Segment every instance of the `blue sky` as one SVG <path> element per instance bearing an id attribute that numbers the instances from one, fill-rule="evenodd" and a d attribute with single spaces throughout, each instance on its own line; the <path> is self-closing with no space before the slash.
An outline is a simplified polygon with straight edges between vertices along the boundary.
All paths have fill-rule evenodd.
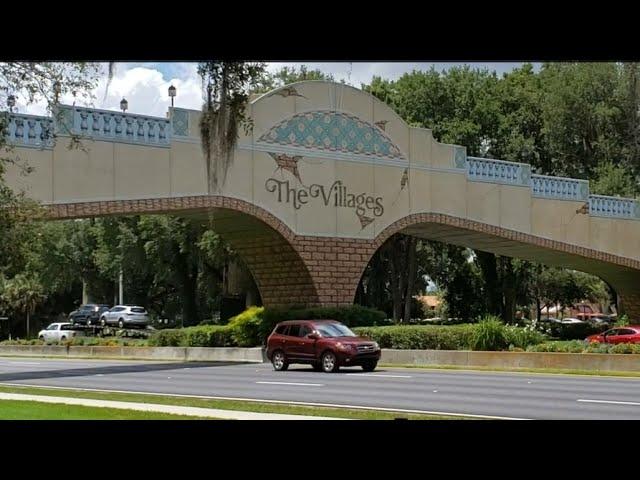
<path id="1" fill-rule="evenodd" d="M 106 88 L 106 76 L 99 84 L 94 93 L 95 97 L 92 103 L 93 107 L 113 110 L 117 110 L 121 99 L 125 97 L 129 103 L 129 112 L 157 116 L 165 116 L 169 103 L 167 89 L 172 83 L 177 89 L 176 106 L 200 110 L 202 100 L 201 81 L 197 74 L 197 64 L 182 62 L 146 62 L 144 63 L 124 63 L 116 64 L 116 72 L 107 92 Z M 374 75 L 392 80 L 399 78 L 402 74 L 416 70 L 429 70 L 432 66 L 439 70 L 445 70 L 453 66 L 466 64 L 472 67 L 496 72 L 500 75 L 520 66 L 523 62 L 467 62 L 434 63 L 422 62 L 309 62 L 289 63 L 272 62 L 267 64 L 267 70 L 274 72 L 285 66 L 298 67 L 305 65 L 310 69 L 316 69 L 332 74 L 336 81 L 344 80 L 348 83 L 359 88 L 362 83 L 369 83 Z M 35 114 L 44 114 L 44 105 L 22 105 L 19 97 L 17 111 Z M 72 99 L 62 98 L 63 103 L 71 103 Z M 540 68 L 540 63 L 533 63 L 536 69 Z"/>

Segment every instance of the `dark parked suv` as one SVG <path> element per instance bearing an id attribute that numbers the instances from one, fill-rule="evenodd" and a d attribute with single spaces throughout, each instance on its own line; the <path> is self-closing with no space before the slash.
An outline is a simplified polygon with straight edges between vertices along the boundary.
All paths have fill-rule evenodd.
<path id="1" fill-rule="evenodd" d="M 365 338 L 359 337 L 343 324 L 334 320 L 299 320 L 279 323 L 269 337 L 267 343 L 267 355 L 275 370 L 287 370 L 288 366 L 295 363 L 312 365 L 315 371 L 336 372 L 342 366 L 360 366 L 366 371 L 373 371 L 376 367 L 381 355 L 379 345 L 375 342 Z"/>
<path id="2" fill-rule="evenodd" d="M 70 323 L 84 325 L 98 325 L 100 316 L 106 311 L 109 310 L 110 306 L 102 304 L 87 304 L 82 306 L 77 310 L 71 312 L 68 319 Z"/>

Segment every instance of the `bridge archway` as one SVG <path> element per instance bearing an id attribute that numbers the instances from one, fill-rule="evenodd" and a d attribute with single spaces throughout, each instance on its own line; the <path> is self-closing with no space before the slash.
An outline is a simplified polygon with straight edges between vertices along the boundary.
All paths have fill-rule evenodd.
<path id="1" fill-rule="evenodd" d="M 303 246 L 300 240 L 284 223 L 262 208 L 244 201 L 221 196 L 195 196 L 191 197 L 77 203 L 70 205 L 56 205 L 49 207 L 49 217 L 61 219 L 83 218 L 93 216 L 136 214 L 173 214 L 204 222 L 212 220 L 215 231 L 237 252 L 250 271 L 257 285 L 263 304 L 274 307 L 305 304 L 314 305 L 320 304 L 317 289 L 310 272 L 300 254 Z"/>
<path id="2" fill-rule="evenodd" d="M 377 250 L 394 234 L 401 233 L 423 239 L 432 240 L 489 252 L 499 255 L 533 261 L 551 266 L 569 268 L 597 276 L 608 283 L 618 294 L 618 306 L 632 318 L 640 318 L 640 295 L 635 293 L 640 282 L 640 261 L 603 252 L 571 244 L 548 239 L 471 220 L 438 213 L 417 213 L 403 217 L 390 225 L 376 236 L 371 245 L 372 251 L 362 266 L 361 278 L 367 265 Z"/>

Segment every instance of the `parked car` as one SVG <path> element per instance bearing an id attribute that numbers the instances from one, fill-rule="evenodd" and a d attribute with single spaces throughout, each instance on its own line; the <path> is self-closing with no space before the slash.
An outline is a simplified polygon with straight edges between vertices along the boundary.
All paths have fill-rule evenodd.
<path id="1" fill-rule="evenodd" d="M 569 324 L 584 324 L 588 322 L 586 322 L 577 318 L 563 318 L 560 323 L 564 325 Z"/>
<path id="2" fill-rule="evenodd" d="M 146 327 L 151 323 L 147 312 L 144 307 L 131 305 L 117 305 L 112 308 L 101 315 L 100 320 L 101 325 L 105 326 L 112 325 L 116 325 L 120 328 L 133 327 Z"/>
<path id="3" fill-rule="evenodd" d="M 103 304 L 86 304 L 79 307 L 79 309 L 70 313 L 68 320 L 73 324 L 88 325 L 97 325 L 102 314 L 110 308 L 109 305 Z"/>
<path id="4" fill-rule="evenodd" d="M 590 343 L 608 343 L 612 344 L 625 343 L 640 343 L 640 326 L 634 325 L 636 326 L 629 326 L 613 328 L 605 331 L 605 332 L 587 337 L 586 341 Z"/>
<path id="5" fill-rule="evenodd" d="M 301 320 L 299 321 L 287 321 L 277 324 L 267 342 L 267 355 L 276 371 L 286 370 L 290 364 L 311 364 L 316 371 L 335 372 L 339 370 L 340 366 L 360 366 L 366 371 L 373 371 L 376 367 L 381 355 L 380 346 L 375 342 L 363 337 L 359 337 L 343 324 L 334 320 Z"/>
<path id="6" fill-rule="evenodd" d="M 81 336 L 83 332 L 73 330 L 73 325 L 70 323 L 51 323 L 46 329 L 42 330 L 38 333 L 38 338 L 46 343 L 53 342 L 62 342 L 77 336 Z"/>

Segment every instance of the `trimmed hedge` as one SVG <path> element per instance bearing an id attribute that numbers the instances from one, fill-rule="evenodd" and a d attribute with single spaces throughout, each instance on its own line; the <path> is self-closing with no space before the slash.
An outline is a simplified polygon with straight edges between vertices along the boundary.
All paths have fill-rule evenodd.
<path id="1" fill-rule="evenodd" d="M 587 323 L 577 324 L 561 324 L 551 323 L 546 325 L 550 332 L 550 336 L 551 336 L 560 340 L 582 340 L 591 335 L 600 333 L 610 327 L 607 326 L 595 325 Z"/>
<path id="2" fill-rule="evenodd" d="M 402 349 L 430 349 L 453 350 L 468 349 L 474 333 L 474 325 L 464 324 L 453 326 L 393 326 L 371 327 L 357 327 L 352 330 L 358 335 L 370 338 L 378 343 L 381 348 Z"/>
<path id="3" fill-rule="evenodd" d="M 506 326 L 498 322 L 493 321 L 476 324 L 466 324 L 447 326 L 428 325 L 422 326 L 399 326 L 365 327 L 353 328 L 354 333 L 370 338 L 378 343 L 381 348 L 402 349 L 466 350 L 471 349 L 503 350 L 512 347 L 523 349 L 530 345 L 542 342 L 547 338 L 537 331 L 524 328 Z"/>
<path id="4" fill-rule="evenodd" d="M 156 332 L 149 340 L 149 346 L 155 346 L 195 347 L 219 347 L 238 346 L 233 335 L 233 329 L 226 325 L 223 326 L 197 326 L 180 329 L 169 329 Z"/>

